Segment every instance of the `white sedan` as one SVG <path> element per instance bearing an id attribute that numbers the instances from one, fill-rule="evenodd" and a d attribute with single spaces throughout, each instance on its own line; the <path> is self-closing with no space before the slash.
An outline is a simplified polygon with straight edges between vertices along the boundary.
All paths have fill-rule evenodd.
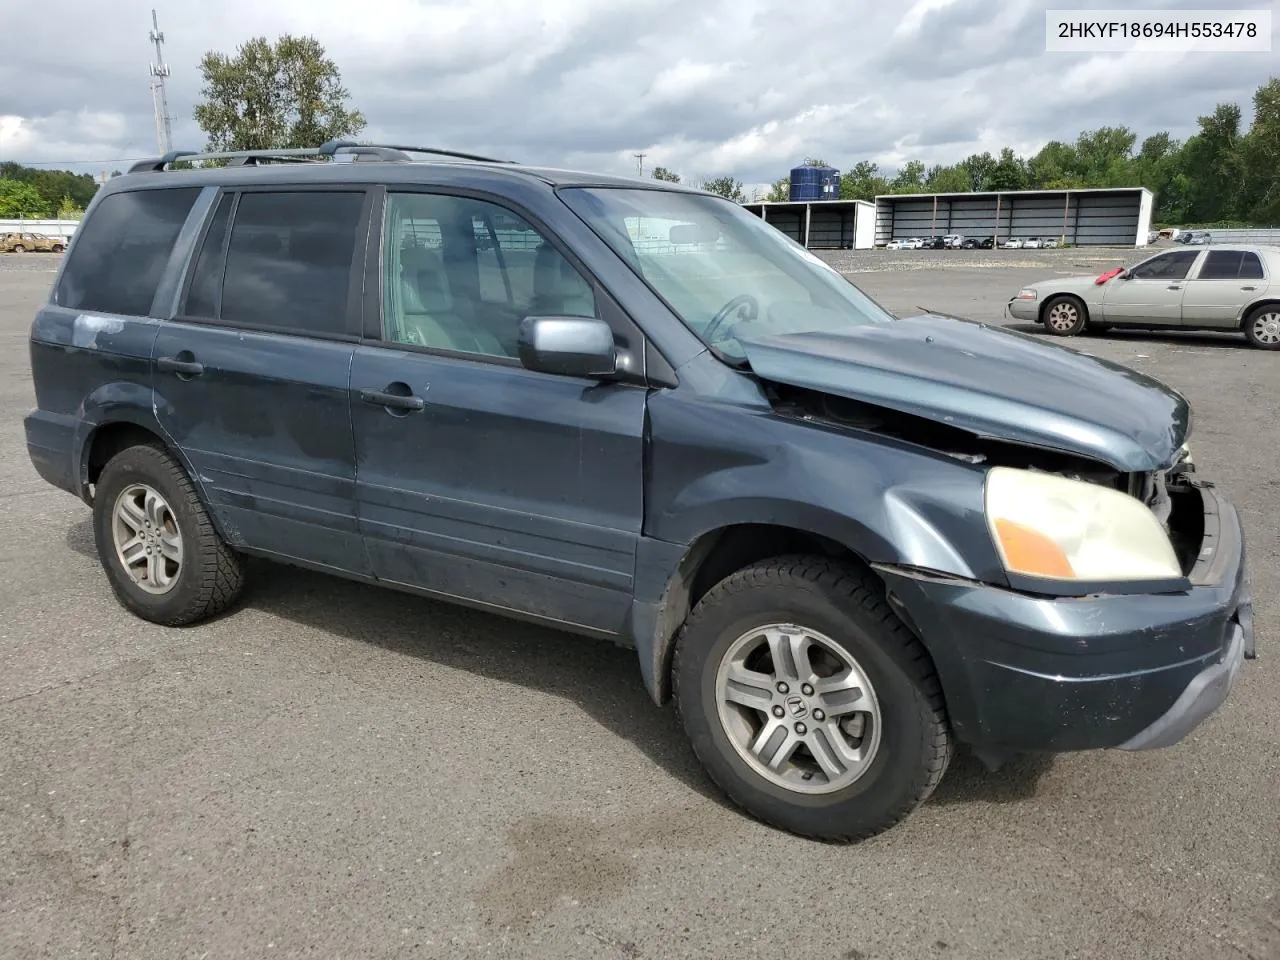
<path id="1" fill-rule="evenodd" d="M 1234 330 L 1243 332 L 1253 347 L 1280 350 L 1280 247 L 1261 245 L 1223 245 L 1204 248 L 1171 250 L 1152 256 L 1113 275 L 1055 278 L 1026 286 L 1007 303 L 1007 313 L 1015 319 L 1043 324 L 1047 332 L 1062 337 L 1117 326 L 1153 328 Z"/>

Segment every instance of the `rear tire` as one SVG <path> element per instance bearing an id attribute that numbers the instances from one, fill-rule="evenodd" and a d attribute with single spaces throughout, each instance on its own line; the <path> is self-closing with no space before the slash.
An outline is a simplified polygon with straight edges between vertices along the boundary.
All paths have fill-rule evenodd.
<path id="1" fill-rule="evenodd" d="M 104 467 L 94 488 L 93 523 L 98 556 L 117 598 L 125 608 L 145 620 L 168 626 L 184 626 L 215 616 L 232 605 L 242 590 L 244 578 L 240 557 L 220 538 L 189 477 L 174 456 L 154 445 L 134 445 L 115 455 Z"/>
<path id="2" fill-rule="evenodd" d="M 1042 313 L 1042 322 L 1047 333 L 1057 336 L 1075 336 L 1084 330 L 1088 322 L 1088 312 L 1086 306 L 1079 298 L 1068 295 L 1058 295 L 1047 301 Z"/>
<path id="3" fill-rule="evenodd" d="M 736 572 L 711 589 L 695 606 L 678 636 L 673 667 L 675 701 L 688 737 L 710 777 L 736 805 L 759 820 L 795 834 L 828 841 L 849 842 L 865 839 L 898 824 L 932 793 L 949 764 L 952 748 L 941 687 L 927 651 L 887 604 L 881 584 L 866 570 L 814 556 L 789 556 L 762 561 Z"/>
<path id="4" fill-rule="evenodd" d="M 1250 344 L 1256 348 L 1268 350 L 1280 350 L 1280 305 L 1270 304 L 1261 306 L 1250 313 L 1244 324 L 1244 332 Z"/>
<path id="5" fill-rule="evenodd" d="M 25 247 L 21 245 L 16 245 L 12 248 L 11 252 L 16 253 L 25 253 Z"/>

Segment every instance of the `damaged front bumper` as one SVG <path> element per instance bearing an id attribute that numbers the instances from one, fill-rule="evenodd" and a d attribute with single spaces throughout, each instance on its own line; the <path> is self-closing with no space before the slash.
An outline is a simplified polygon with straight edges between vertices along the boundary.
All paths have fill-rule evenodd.
<path id="1" fill-rule="evenodd" d="M 878 565 L 893 603 L 933 655 L 956 736 L 987 755 L 1103 748 L 1144 749 L 1168 746 L 1180 740 L 1225 702 L 1244 660 L 1254 655 L 1252 606 L 1243 535 L 1235 509 L 1208 485 L 1185 486 L 1180 495 L 1201 497 L 1204 526 L 1187 591 L 1165 594 L 1108 594 L 1077 598 L 1044 597 L 899 567 Z"/>

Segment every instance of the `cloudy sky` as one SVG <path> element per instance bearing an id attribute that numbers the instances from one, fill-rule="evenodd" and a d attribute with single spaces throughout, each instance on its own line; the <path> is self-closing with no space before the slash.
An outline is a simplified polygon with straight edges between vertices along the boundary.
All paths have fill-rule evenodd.
<path id="1" fill-rule="evenodd" d="M 1248 120 L 1252 91 L 1280 68 L 1280 0 L 1110 0 L 848 0 L 806 4 L 792 0 L 244 0 L 55 0 L 51 3 L 0 1 L 0 159 L 97 172 L 157 151 L 148 76 L 150 12 L 155 7 L 165 34 L 175 146 L 200 148 L 204 139 L 190 117 L 200 91 L 198 59 L 209 48 L 229 53 L 250 36 L 289 33 L 315 35 L 339 66 L 356 105 L 370 121 L 361 138 L 446 146 L 525 161 L 619 172 L 635 171 L 635 152 L 693 179 L 730 172 L 750 185 L 775 179 L 809 155 L 843 168 L 867 158 L 893 169 L 908 159 L 951 163 L 972 152 L 1010 146 L 1029 154 L 1051 139 L 1072 139 L 1082 128 L 1124 123 L 1142 135 L 1166 128 L 1181 138 L 1194 130 L 1195 118 L 1222 101 L 1240 102 Z M 1103 7 L 1164 9 L 1249 7 L 1273 10 L 1273 53 L 1046 54 L 1044 9 Z"/>

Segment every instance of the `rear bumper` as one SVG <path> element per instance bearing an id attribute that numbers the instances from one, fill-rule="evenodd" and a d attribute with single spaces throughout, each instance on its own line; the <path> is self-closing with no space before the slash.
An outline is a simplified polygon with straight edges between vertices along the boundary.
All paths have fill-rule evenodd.
<path id="1" fill-rule="evenodd" d="M 80 490 L 73 450 L 80 422 L 76 417 L 59 415 L 35 409 L 24 418 L 24 425 L 28 455 L 38 474 L 48 483 L 79 496 Z"/>
<path id="2" fill-rule="evenodd" d="M 1235 509 L 1211 489 L 1200 489 L 1205 519 L 1205 535 L 1188 591 L 1176 594 L 1109 595 L 1071 599 L 1048 598 L 896 568 L 881 568 L 893 601 L 933 654 L 956 736 L 976 747 L 997 751 L 1058 751 L 1103 748 L 1141 749 L 1163 747 L 1178 742 L 1225 702 L 1244 660 L 1253 656 L 1253 619 L 1243 535 Z"/>

